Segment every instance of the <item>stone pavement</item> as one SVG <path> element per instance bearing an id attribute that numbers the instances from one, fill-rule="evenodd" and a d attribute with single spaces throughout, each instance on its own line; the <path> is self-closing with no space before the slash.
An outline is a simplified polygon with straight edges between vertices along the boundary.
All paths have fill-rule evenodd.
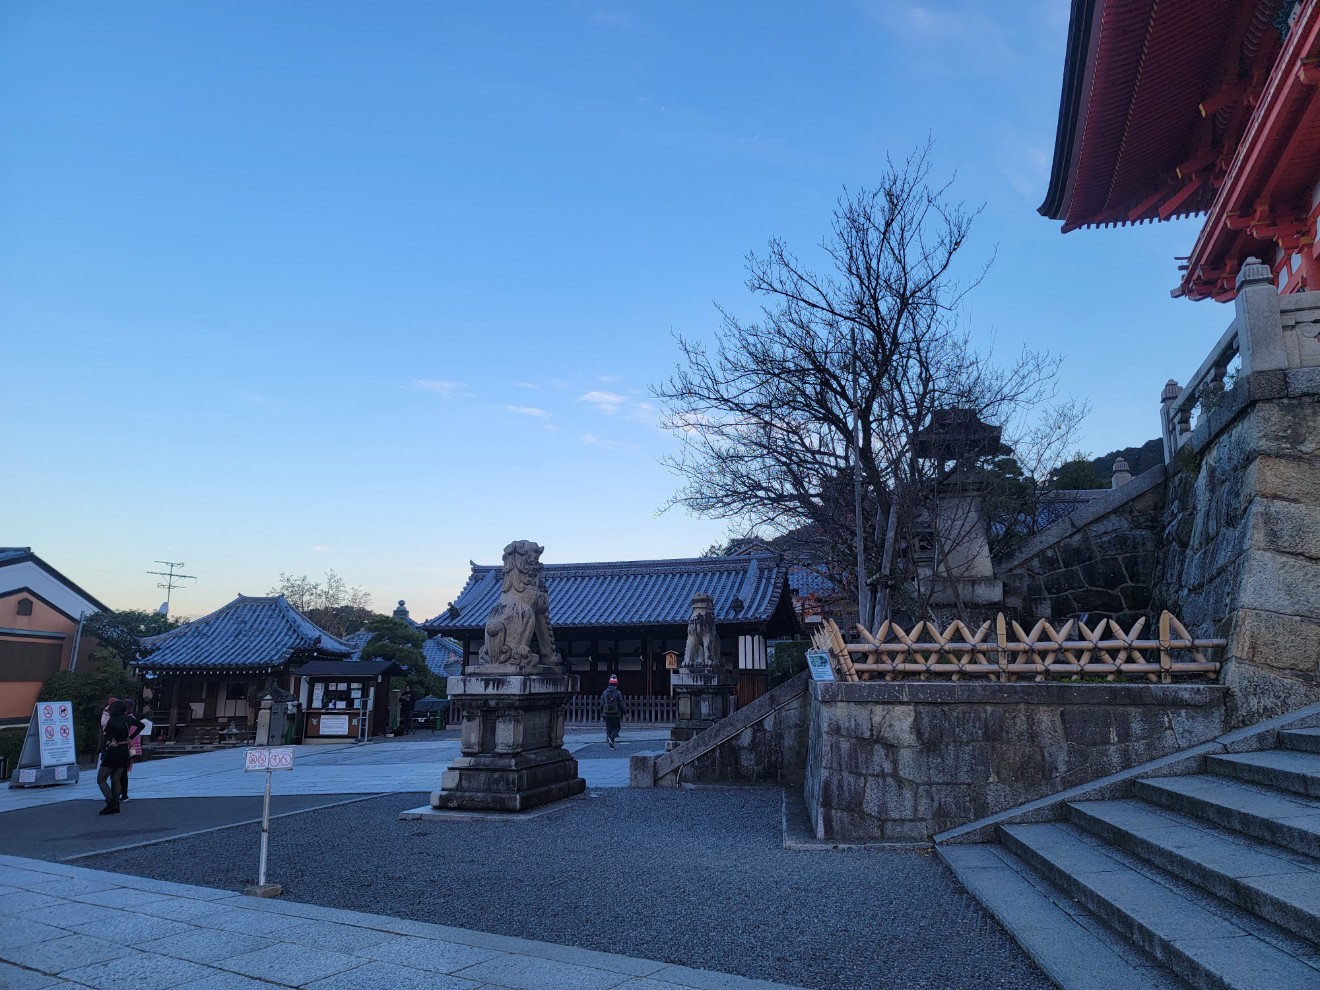
<path id="1" fill-rule="evenodd" d="M 406 740 L 380 739 L 361 744 L 309 744 L 296 747 L 295 768 L 273 774 L 272 793 L 281 795 L 372 794 L 431 791 L 438 788 L 442 772 L 459 753 L 458 739 Z M 243 772 L 243 746 L 231 749 L 148 760 L 131 770 L 130 797 L 150 798 L 217 797 L 263 794 L 264 774 Z M 37 788 L 0 788 L 0 812 L 78 799 L 99 799 L 94 770 L 84 770 L 76 784 Z M 579 769 L 589 788 L 626 787 L 629 782 L 629 764 L 626 756 L 580 760 Z M 573 753 L 604 741 L 603 728 L 567 732 L 564 745 Z M 626 732 L 628 742 L 653 741 L 660 750 L 669 733 L 665 728 Z"/>
<path id="2" fill-rule="evenodd" d="M 390 990 L 477 990 L 481 988 L 599 990 L 774 990 L 783 985 L 630 957 L 383 916 L 248 897 L 227 892 L 0 855 L 0 989 L 23 990 L 78 986 L 109 990 L 162 990 L 185 985 L 194 990 L 272 990 L 272 986 L 332 990 L 380 987 Z"/>

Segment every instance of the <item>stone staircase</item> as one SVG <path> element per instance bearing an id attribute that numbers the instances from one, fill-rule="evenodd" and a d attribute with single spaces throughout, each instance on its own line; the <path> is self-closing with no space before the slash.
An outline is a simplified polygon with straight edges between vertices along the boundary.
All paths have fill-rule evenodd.
<path id="1" fill-rule="evenodd" d="M 1065 801 L 1054 821 L 997 824 L 997 843 L 936 845 L 942 859 L 1064 990 L 1187 990 L 1320 990 L 1320 728 L 1278 730 L 1272 750 L 1204 754 L 1201 772 L 1182 776 L 1132 778 L 1124 798 Z"/>

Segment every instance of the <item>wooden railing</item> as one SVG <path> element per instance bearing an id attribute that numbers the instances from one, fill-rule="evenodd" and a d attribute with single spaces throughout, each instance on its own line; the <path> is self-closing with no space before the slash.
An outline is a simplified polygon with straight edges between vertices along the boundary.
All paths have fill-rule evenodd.
<path id="1" fill-rule="evenodd" d="M 1134 675 L 1169 684 L 1176 675 L 1199 675 L 1215 680 L 1221 663 L 1206 659 L 1202 651 L 1226 646 L 1226 639 L 1194 639 L 1177 619 L 1166 611 L 1160 615 L 1157 639 L 1139 639 L 1147 620 L 1141 617 L 1126 633 L 1113 619 L 1101 619 L 1093 628 L 1078 619 L 1065 620 L 1059 628 L 1042 619 L 1028 632 L 1001 613 L 994 622 L 986 621 L 973 633 L 962 621 L 954 621 L 941 631 L 933 622 L 919 621 L 909 632 L 888 621 L 873 635 L 860 626 L 856 627 L 864 642 L 846 643 L 837 625 L 830 620 L 813 637 L 813 646 L 829 652 L 836 678 L 844 682 L 881 678 L 893 681 L 915 674 L 919 679 L 979 677 L 1010 682 L 1026 676 L 1037 681 L 1103 676 L 1108 682 Z"/>
<path id="2" fill-rule="evenodd" d="M 637 696 L 625 698 L 626 720 L 639 723 L 673 723 L 677 715 L 677 700 L 666 696 Z M 570 724 L 585 724 L 600 722 L 600 698 L 596 696 L 577 695 L 568 702 L 566 720 Z"/>

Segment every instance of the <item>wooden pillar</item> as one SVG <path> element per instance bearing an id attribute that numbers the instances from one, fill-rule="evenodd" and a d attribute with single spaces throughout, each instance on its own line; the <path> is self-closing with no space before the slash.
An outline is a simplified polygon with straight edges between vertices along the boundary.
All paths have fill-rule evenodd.
<path id="1" fill-rule="evenodd" d="M 177 675 L 172 679 L 171 692 L 169 734 L 169 738 L 172 743 L 176 738 L 178 721 L 179 707 L 180 682 Z"/>
<path id="2" fill-rule="evenodd" d="M 645 676 L 645 696 L 653 696 L 653 652 L 651 636 L 648 634 L 643 637 L 643 656 Z"/>

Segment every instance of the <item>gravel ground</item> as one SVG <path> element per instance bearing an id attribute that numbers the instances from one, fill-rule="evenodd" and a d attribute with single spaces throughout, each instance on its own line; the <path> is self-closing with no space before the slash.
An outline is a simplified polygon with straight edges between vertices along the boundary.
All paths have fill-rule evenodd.
<path id="1" fill-rule="evenodd" d="M 563 804 L 551 813 L 523 821 L 399 821 L 398 812 L 427 803 L 425 794 L 395 795 L 295 815 L 272 825 L 269 874 L 289 900 L 347 908 L 630 955 L 811 987 L 899 990 L 1048 989 L 1052 984 L 930 853 L 886 850 L 795 852 L 783 850 L 779 789 L 598 790 Z M 255 826 L 239 826 L 201 836 L 82 859 L 78 865 L 239 891 L 254 880 L 259 835 Z"/>

